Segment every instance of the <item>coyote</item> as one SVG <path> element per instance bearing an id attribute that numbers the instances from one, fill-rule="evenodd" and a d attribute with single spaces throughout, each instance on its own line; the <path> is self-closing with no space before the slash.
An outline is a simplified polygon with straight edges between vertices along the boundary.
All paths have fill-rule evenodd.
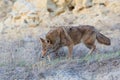
<path id="1" fill-rule="evenodd" d="M 78 26 L 68 26 L 64 27 L 66 26 L 63 27 L 61 26 L 51 30 L 47 33 L 46 38 L 47 39 L 40 38 L 40 40 L 42 43 L 42 58 L 43 58 L 48 55 L 52 52 L 57 52 L 59 49 L 60 48 L 64 46 L 67 46 L 69 51 L 68 58 L 72 58 L 72 56 L 73 46 L 81 42 L 83 42 L 87 48 L 88 48 L 91 50 L 87 53 L 89 54 L 93 53 L 93 52 L 96 48 L 95 42 L 96 40 L 100 43 L 102 44 L 109 45 L 111 44 L 110 39 L 105 36 L 102 34 L 92 26 L 88 25 L 82 25 Z"/>

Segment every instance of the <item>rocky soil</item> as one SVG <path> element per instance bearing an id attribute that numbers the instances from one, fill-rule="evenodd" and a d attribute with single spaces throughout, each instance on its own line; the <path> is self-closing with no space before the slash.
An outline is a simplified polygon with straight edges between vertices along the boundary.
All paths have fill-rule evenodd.
<path id="1" fill-rule="evenodd" d="M 85 61 L 80 62 L 76 60 L 68 61 L 69 60 L 64 61 L 60 61 L 55 64 L 50 64 L 50 63 L 43 66 L 39 65 L 39 68 L 38 65 L 36 65 L 32 68 L 28 67 L 29 66 L 24 67 L 20 66 L 13 68 L 4 67 L 0 67 L 0 79 L 3 80 L 104 80 L 102 79 L 107 80 L 118 80 L 120 79 L 119 75 L 120 75 L 119 69 L 120 71 L 120 53 L 119 56 L 114 58 L 109 59 L 100 61 L 96 61 L 89 63 L 89 64 Z"/>

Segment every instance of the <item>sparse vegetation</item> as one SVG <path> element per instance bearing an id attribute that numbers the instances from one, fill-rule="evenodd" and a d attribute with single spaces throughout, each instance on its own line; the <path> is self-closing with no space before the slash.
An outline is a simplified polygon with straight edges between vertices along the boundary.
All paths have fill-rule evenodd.
<path id="1" fill-rule="evenodd" d="M 64 63 L 70 62 L 74 62 L 81 63 L 85 61 L 85 63 L 90 62 L 88 63 L 96 62 L 103 61 L 116 58 L 120 56 L 120 52 L 115 52 L 117 53 L 111 53 L 97 54 L 87 55 L 78 59 L 79 58 L 75 58 L 70 60 L 65 57 L 60 57 L 56 59 L 55 59 L 50 62 L 48 60 L 44 59 L 43 62 L 45 63 L 41 64 L 42 61 L 39 62 L 41 63 L 37 62 L 37 64 L 39 64 L 38 68 L 39 67 L 45 66 L 45 64 L 51 66 L 49 65 L 54 66 L 58 64 L 64 62 L 62 63 L 66 62 Z"/>
<path id="2" fill-rule="evenodd" d="M 24 61 L 19 61 L 21 62 L 17 62 L 16 66 L 23 67 L 25 67 L 27 63 Z"/>

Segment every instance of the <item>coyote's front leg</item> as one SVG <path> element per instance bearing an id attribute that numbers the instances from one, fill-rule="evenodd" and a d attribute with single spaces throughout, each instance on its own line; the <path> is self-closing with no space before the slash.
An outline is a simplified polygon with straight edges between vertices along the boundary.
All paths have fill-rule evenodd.
<path id="1" fill-rule="evenodd" d="M 69 59 L 73 59 L 72 58 L 73 46 L 75 45 L 71 44 L 68 46 L 68 50 L 69 50 L 67 58 Z"/>

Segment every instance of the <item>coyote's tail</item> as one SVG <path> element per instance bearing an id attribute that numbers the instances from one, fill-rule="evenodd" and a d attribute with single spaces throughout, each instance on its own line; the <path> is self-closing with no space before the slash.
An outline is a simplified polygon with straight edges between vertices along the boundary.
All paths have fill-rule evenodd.
<path id="1" fill-rule="evenodd" d="M 99 43 L 107 45 L 111 45 L 111 42 L 109 38 L 98 32 L 96 36 L 97 39 Z"/>

